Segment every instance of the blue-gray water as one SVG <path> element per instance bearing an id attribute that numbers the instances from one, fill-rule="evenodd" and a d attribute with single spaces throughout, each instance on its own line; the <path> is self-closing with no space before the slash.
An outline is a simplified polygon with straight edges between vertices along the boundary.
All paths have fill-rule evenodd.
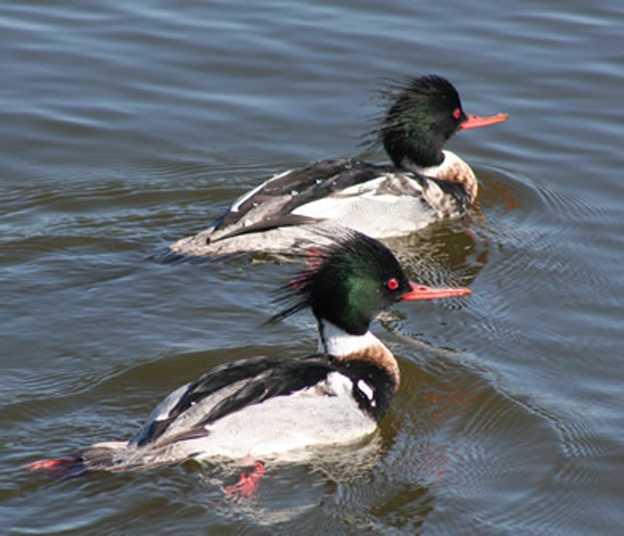
<path id="1" fill-rule="evenodd" d="M 261 0 L 250 5 L 231 2 L 7 1 L 0 8 L 2 83 L 0 87 L 0 282 L 2 286 L 0 410 L 0 525 L 7 534 L 85 535 L 190 534 L 349 534 L 620 535 L 624 524 L 624 329 L 624 178 L 622 173 L 624 6 L 621 2 L 460 2 L 303 2 Z M 187 466 L 134 474 L 99 475 L 59 483 L 23 468 L 34 459 L 71 453 L 95 441 L 128 438 L 163 395 L 219 363 L 260 354 L 301 355 L 316 349 L 314 324 L 306 314 L 266 329 L 268 292 L 291 275 L 293 266 L 237 260 L 210 264 L 165 266 L 145 261 L 147 254 L 180 237 L 202 230 L 231 200 L 271 174 L 318 159 L 353 154 L 379 108 L 369 95 L 383 78 L 431 73 L 447 76 L 458 86 L 468 113 L 511 113 L 508 123 L 459 134 L 449 145 L 475 167 L 483 188 L 473 218 L 444 224 L 392 243 L 414 280 L 472 286 L 469 300 L 398 306 L 373 326 L 398 357 L 404 380 L 391 412 L 382 425 L 377 453 L 366 462 L 292 467 L 268 470 L 254 500 L 239 505 L 225 498 L 221 486 L 237 479 L 224 468 Z"/>

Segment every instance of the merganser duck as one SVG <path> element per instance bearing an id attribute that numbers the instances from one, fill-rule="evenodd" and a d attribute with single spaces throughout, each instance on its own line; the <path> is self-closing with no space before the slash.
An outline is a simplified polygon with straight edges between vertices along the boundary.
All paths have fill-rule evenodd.
<path id="1" fill-rule="evenodd" d="M 75 457 L 38 461 L 31 464 L 29 469 L 44 469 L 59 476 L 74 476 L 95 470 L 111 471 L 142 470 L 194 460 L 226 460 L 273 459 L 277 461 L 309 460 L 316 447 L 348 444 L 364 438 L 373 432 L 387 411 L 400 382 L 399 366 L 389 349 L 368 330 L 371 320 L 382 310 L 400 301 L 445 298 L 470 294 L 469 288 L 430 288 L 410 282 L 391 251 L 380 242 L 351 230 L 341 230 L 330 245 L 317 247 L 306 254 L 307 265 L 280 293 L 277 301 L 285 307 L 268 321 L 280 320 L 308 307 L 317 319 L 319 334 L 319 353 L 306 357 L 254 357 L 219 366 L 198 379 L 175 390 L 158 405 L 136 435 L 131 440 L 98 443 Z"/>
<path id="2" fill-rule="evenodd" d="M 321 161 L 277 175 L 242 196 L 208 229 L 195 236 L 182 239 L 171 245 L 162 257 L 173 259 L 177 256 L 210 257 L 253 251 L 279 252 L 295 248 L 309 239 L 305 225 L 328 221 L 355 229 L 375 238 L 385 238 L 410 234 L 439 219 L 459 216 L 467 212 L 476 198 L 478 187 L 476 177 L 470 166 L 454 153 L 443 149 L 446 142 L 457 131 L 494 124 L 509 119 L 506 114 L 483 117 L 465 114 L 458 92 L 447 79 L 430 74 L 419 78 L 410 78 L 383 91 L 381 95 L 392 102 L 380 126 L 371 132 L 371 147 L 381 142 L 394 165 L 377 165 L 349 158 Z"/>

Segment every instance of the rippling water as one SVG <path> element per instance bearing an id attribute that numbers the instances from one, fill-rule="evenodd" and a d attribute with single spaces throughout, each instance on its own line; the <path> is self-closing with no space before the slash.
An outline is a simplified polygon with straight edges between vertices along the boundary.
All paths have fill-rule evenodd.
<path id="1" fill-rule="evenodd" d="M 259 1 L 251 8 L 228 2 L 17 2 L 10 0 L 0 7 L 3 71 L 0 170 L 0 281 L 3 287 L 0 470 L 0 521 L 9 534 L 620 534 L 624 525 L 623 422 L 624 188 L 622 177 L 622 2 L 434 3 L 393 2 L 323 3 Z M 399 358 L 404 380 L 391 412 L 369 446 L 302 466 L 269 469 L 254 500 L 240 504 L 225 498 L 222 487 L 238 478 L 228 467 L 177 467 L 147 473 L 104 475 L 59 483 L 24 470 L 24 465 L 40 457 L 67 454 L 98 440 L 128 438 L 163 395 L 219 363 L 259 354 L 300 355 L 316 347 L 313 322 L 305 314 L 265 329 L 267 293 L 291 274 L 293 267 L 244 259 L 197 265 L 164 266 L 145 261 L 151 252 L 176 239 L 203 229 L 232 199 L 275 172 L 321 158 L 354 154 L 378 107 L 368 97 L 381 78 L 434 72 L 449 77 L 458 87 L 469 113 L 511 113 L 508 123 L 457 135 L 449 145 L 473 165 L 483 186 L 473 217 L 435 225 L 420 234 L 390 243 L 415 280 L 471 285 L 470 299 L 397 307 L 375 324 L 375 331 Z"/>

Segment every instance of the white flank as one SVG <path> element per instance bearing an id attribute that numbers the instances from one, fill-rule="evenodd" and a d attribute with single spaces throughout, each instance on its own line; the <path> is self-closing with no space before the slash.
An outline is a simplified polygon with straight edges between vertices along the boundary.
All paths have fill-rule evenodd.
<path id="1" fill-rule="evenodd" d="M 330 196 L 310 202 L 295 209 L 292 214 L 323 220 L 330 220 L 335 223 L 345 225 L 375 238 L 406 235 L 418 230 L 428 224 L 432 218 L 421 198 L 422 191 L 417 182 L 403 176 L 383 175 L 365 183 L 352 186 Z"/>
<path id="2" fill-rule="evenodd" d="M 381 200 L 382 196 L 378 195 L 378 190 L 383 183 L 389 179 L 384 175 L 361 184 L 356 185 L 346 188 L 336 195 L 319 199 L 306 204 L 294 209 L 293 214 L 303 216 L 315 218 L 329 218 L 334 219 L 339 218 L 351 210 L 351 204 L 360 202 L 361 198 L 365 198 Z"/>

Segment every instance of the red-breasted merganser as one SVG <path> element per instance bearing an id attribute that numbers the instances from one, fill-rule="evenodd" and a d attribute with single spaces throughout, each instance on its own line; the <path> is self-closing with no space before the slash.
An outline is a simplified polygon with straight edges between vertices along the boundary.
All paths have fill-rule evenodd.
<path id="1" fill-rule="evenodd" d="M 477 195 L 478 185 L 472 169 L 458 155 L 442 149 L 447 140 L 458 131 L 498 123 L 509 118 L 506 114 L 482 117 L 466 114 L 462 107 L 458 92 L 447 79 L 431 75 L 418 78 L 411 78 L 382 92 L 391 103 L 380 126 L 372 131 L 371 146 L 381 141 L 394 166 L 378 165 L 352 159 L 337 159 L 318 162 L 275 176 L 239 198 L 209 229 L 195 236 L 182 239 L 168 247 L 170 256 L 213 257 L 248 251 L 281 252 L 305 243 L 308 238 L 305 225 L 328 221 L 346 226 L 378 239 L 410 234 L 439 219 L 459 216 L 469 210 Z"/>
<path id="2" fill-rule="evenodd" d="M 305 308 L 311 309 L 318 323 L 320 353 L 306 357 L 254 357 L 219 366 L 198 379 L 175 390 L 158 405 L 135 437 L 127 441 L 98 443 L 76 457 L 37 461 L 30 465 L 30 469 L 45 469 L 60 476 L 73 476 L 94 470 L 112 471 L 139 470 L 180 463 L 190 460 L 223 459 L 238 461 L 261 458 L 282 461 L 306 460 L 314 454 L 314 447 L 350 444 L 371 434 L 386 413 L 399 384 L 399 366 L 389 349 L 368 330 L 371 320 L 382 310 L 400 301 L 444 298 L 471 294 L 468 288 L 431 288 L 411 283 L 390 250 L 376 240 L 350 230 L 342 230 L 334 237 L 331 245 L 320 246 L 307 253 L 307 266 L 282 290 L 277 302 L 286 307 L 269 321 L 280 320 Z"/>

